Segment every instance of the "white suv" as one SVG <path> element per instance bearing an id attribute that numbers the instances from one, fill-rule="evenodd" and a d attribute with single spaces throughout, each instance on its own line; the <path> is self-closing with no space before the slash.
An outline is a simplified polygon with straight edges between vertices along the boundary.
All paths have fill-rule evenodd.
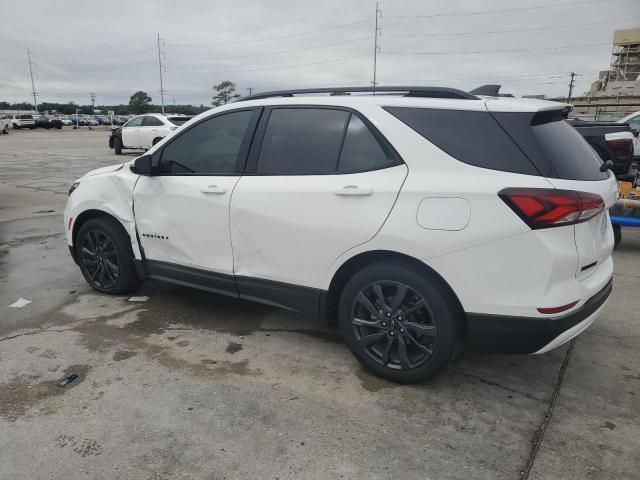
<path id="1" fill-rule="evenodd" d="M 479 97 L 458 90 L 422 87 L 384 87 L 372 95 L 321 96 L 339 89 L 299 90 L 255 95 L 198 115 L 132 162 L 91 171 L 72 185 L 64 217 L 69 248 L 87 281 L 98 291 L 117 294 L 133 291 L 143 278 L 154 278 L 285 308 L 326 324 L 337 318 L 343 337 L 357 358 L 374 373 L 397 382 L 419 382 L 446 368 L 458 346 L 477 351 L 512 353 L 542 353 L 560 345 L 590 326 L 611 293 L 613 235 L 607 209 L 617 200 L 616 180 L 581 136 L 563 119 L 568 105 L 537 100 Z M 360 93 L 371 89 L 360 87 L 345 90 Z"/>
<path id="2" fill-rule="evenodd" d="M 133 118 L 126 122 L 124 125 L 113 130 L 109 140 L 109 147 L 113 148 L 116 154 L 120 155 L 123 149 L 149 149 L 180 126 L 192 118 L 191 116 L 179 115 L 145 114 Z"/>

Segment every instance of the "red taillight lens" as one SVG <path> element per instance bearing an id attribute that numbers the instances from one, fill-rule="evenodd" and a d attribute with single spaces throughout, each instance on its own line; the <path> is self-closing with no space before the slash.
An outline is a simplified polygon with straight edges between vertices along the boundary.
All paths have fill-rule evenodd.
<path id="1" fill-rule="evenodd" d="M 599 195 L 590 193 L 565 190 L 551 189 L 521 188 L 507 188 L 498 193 L 501 199 L 511 207 L 514 212 L 533 229 L 537 229 L 568 225 L 583 222 L 588 220 L 604 210 L 604 201 Z"/>

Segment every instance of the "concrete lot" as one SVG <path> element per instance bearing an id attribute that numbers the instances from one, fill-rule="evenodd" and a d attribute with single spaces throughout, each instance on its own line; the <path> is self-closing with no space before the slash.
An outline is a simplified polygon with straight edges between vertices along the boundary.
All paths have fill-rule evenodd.
<path id="1" fill-rule="evenodd" d="M 640 232 L 627 229 L 615 254 L 616 272 L 614 293 L 601 318 L 572 344 L 541 356 L 496 356 L 463 354 L 447 372 L 431 382 L 416 386 L 398 386 L 366 374 L 334 333 L 311 331 L 304 319 L 275 309 L 157 282 L 146 281 L 137 294 L 151 297 L 144 303 L 129 302 L 127 297 L 105 296 L 90 290 L 67 252 L 61 217 L 69 184 L 87 170 L 123 161 L 134 155 L 116 157 L 107 147 L 107 131 L 104 130 L 19 131 L 0 138 L 0 479 L 48 479 L 93 478 L 155 480 L 181 478 L 222 479 L 404 478 L 409 479 L 636 479 L 640 466 Z M 67 373 L 77 373 L 80 378 L 62 390 L 54 384 Z M 21 296 L 33 301 L 22 309 L 7 307 Z"/>

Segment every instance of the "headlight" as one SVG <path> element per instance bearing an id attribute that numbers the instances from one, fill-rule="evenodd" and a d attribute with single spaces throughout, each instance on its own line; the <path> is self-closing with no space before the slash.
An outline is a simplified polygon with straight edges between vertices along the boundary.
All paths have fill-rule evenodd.
<path id="1" fill-rule="evenodd" d="M 70 196 L 77 187 L 79 186 L 80 182 L 76 182 L 69 188 L 68 195 Z"/>

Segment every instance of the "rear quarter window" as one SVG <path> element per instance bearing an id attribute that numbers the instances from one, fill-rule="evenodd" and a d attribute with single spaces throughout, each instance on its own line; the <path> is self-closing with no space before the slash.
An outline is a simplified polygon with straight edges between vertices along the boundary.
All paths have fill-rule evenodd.
<path id="1" fill-rule="evenodd" d="M 386 110 L 449 155 L 462 162 L 479 167 L 508 172 L 531 175 L 539 175 L 538 171 L 493 117 L 487 112 L 419 108 L 387 107 Z"/>

